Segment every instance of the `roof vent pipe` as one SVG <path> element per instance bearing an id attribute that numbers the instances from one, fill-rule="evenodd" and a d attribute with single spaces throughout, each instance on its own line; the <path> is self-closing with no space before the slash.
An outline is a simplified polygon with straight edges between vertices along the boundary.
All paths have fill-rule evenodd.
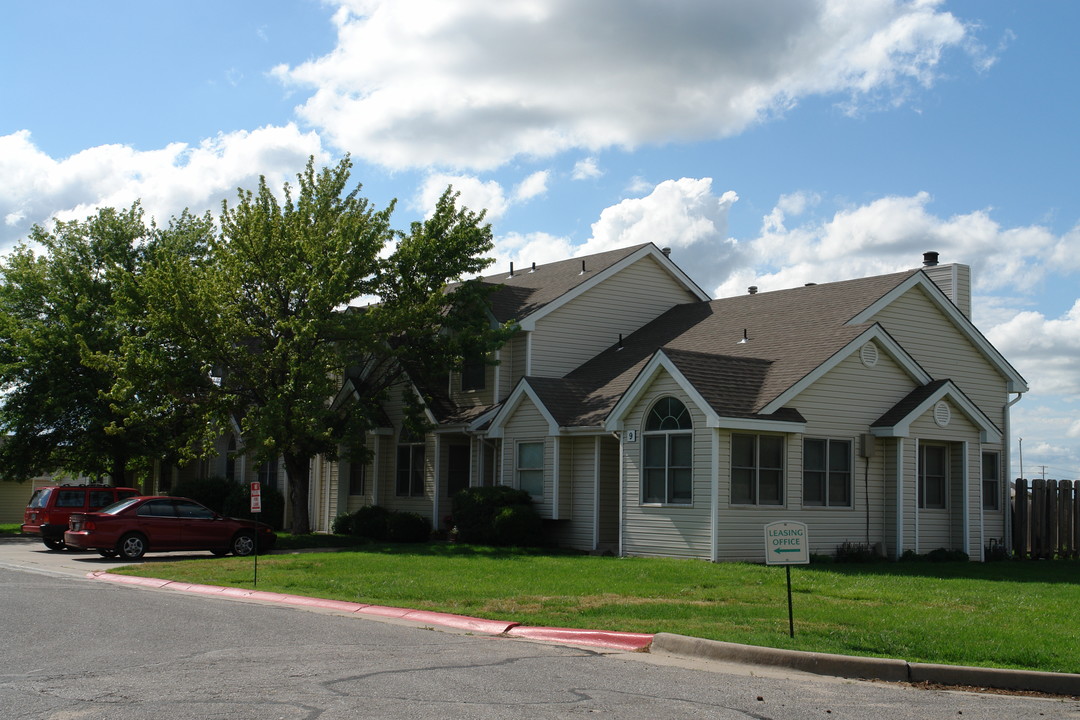
<path id="1" fill-rule="evenodd" d="M 536 270 L 536 263 L 534 262 L 532 262 L 530 273 L 534 273 Z"/>
<path id="2" fill-rule="evenodd" d="M 671 252 L 671 248 L 670 247 L 666 247 L 661 249 L 662 254 L 666 257 L 670 257 Z"/>
<path id="3" fill-rule="evenodd" d="M 514 266 L 513 262 L 510 262 L 510 270 L 509 277 L 514 277 Z"/>
<path id="4" fill-rule="evenodd" d="M 938 264 L 939 253 L 934 251 L 929 251 L 923 253 L 923 265 L 926 267 L 937 266 Z"/>
<path id="5" fill-rule="evenodd" d="M 586 261 L 582 260 L 581 268 L 581 272 L 578 274 L 586 274 Z"/>
<path id="6" fill-rule="evenodd" d="M 623 334 L 619 332 L 617 350 L 622 350 L 623 348 Z"/>
<path id="7" fill-rule="evenodd" d="M 750 295 L 755 295 L 758 291 L 758 287 L 756 286 L 749 286 L 748 291 Z"/>

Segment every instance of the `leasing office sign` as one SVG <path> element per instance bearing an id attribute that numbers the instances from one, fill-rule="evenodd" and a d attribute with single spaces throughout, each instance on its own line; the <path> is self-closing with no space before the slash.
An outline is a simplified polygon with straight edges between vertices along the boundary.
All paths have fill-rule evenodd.
<path id="1" fill-rule="evenodd" d="M 791 521 L 780 521 L 767 524 L 764 528 L 764 534 L 767 565 L 786 565 L 809 564 L 809 547 L 807 531 L 807 527 L 805 523 Z"/>

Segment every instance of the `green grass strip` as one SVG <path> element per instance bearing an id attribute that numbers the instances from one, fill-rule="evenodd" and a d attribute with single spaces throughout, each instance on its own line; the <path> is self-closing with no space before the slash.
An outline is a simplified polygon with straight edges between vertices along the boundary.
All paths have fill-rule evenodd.
<path id="1" fill-rule="evenodd" d="M 435 544 L 419 546 L 380 545 L 345 551 L 262 556 L 258 565 L 259 590 L 447 612 L 535 625 L 653 633 L 661 631 L 717 640 L 811 651 L 896 658 L 909 661 L 1080 673 L 1080 562 L 924 563 L 920 562 L 797 566 L 792 568 L 795 638 L 789 638 L 784 568 L 740 563 L 711 563 L 695 560 L 596 557 L 540 551 Z M 252 559 L 230 558 L 147 563 L 119 570 L 128 574 L 227 586 L 252 587 Z"/>

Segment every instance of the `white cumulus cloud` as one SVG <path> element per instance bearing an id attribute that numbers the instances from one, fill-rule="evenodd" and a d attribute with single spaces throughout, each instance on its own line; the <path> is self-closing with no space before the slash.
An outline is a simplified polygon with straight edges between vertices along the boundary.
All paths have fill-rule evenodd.
<path id="1" fill-rule="evenodd" d="M 490 169 L 519 156 L 546 157 L 570 149 L 632 148 L 645 144 L 727 137 L 815 95 L 835 96 L 851 110 L 900 103 L 914 89 L 934 83 L 942 54 L 953 48 L 971 52 L 968 30 L 954 15 L 940 9 L 941 0 L 835 0 L 778 4 L 753 0 L 680 0 L 677 11 L 665 2 L 544 0 L 336 0 L 337 44 L 330 53 L 298 65 L 275 67 L 274 74 L 285 84 L 313 91 L 297 112 L 338 147 L 373 162 L 396 168 L 423 166 Z"/>
<path id="2" fill-rule="evenodd" d="M 82 219 L 103 207 L 127 207 L 141 198 L 143 209 L 162 224 L 184 209 L 218 211 L 222 199 L 234 199 L 236 187 L 255 188 L 260 174 L 266 176 L 271 188 L 278 188 L 286 181 L 292 181 L 312 154 L 320 164 L 329 160 L 316 134 L 300 132 L 294 124 L 218 135 L 193 146 L 177 142 L 157 150 L 139 151 L 125 145 L 108 145 L 89 148 L 66 158 L 52 158 L 35 146 L 29 132 L 23 131 L 0 137 L 0 215 L 6 220 L 0 228 L 0 251 L 5 251 L 27 236 L 33 224 L 45 224 L 54 219 Z"/>

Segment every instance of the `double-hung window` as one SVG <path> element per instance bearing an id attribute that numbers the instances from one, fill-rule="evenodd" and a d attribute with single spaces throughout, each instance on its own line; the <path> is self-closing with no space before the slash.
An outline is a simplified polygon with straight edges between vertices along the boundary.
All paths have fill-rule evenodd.
<path id="1" fill-rule="evenodd" d="M 947 508 L 948 460 L 947 446 L 942 444 L 919 444 L 918 473 L 919 508 L 942 509 Z"/>
<path id="2" fill-rule="evenodd" d="M 406 428 L 402 428 L 397 449 L 396 490 L 396 495 L 404 497 L 418 497 L 424 495 L 424 471 L 425 449 L 423 436 L 417 436 Z"/>
<path id="3" fill-rule="evenodd" d="M 782 436 L 768 435 L 733 434 L 731 442 L 732 446 L 731 457 L 731 503 L 736 504 L 759 505 L 783 505 L 783 457 L 784 441 Z"/>
<path id="4" fill-rule="evenodd" d="M 685 405 L 674 397 L 663 397 L 650 410 L 645 422 L 642 491 L 643 503 L 674 504 L 691 504 L 693 483 L 692 458 L 693 452 L 692 419 Z"/>
<path id="5" fill-rule="evenodd" d="M 986 510 L 1000 510 L 1001 487 L 1000 480 L 1000 455 L 996 452 L 984 452 L 982 456 L 982 507 Z"/>
<path id="6" fill-rule="evenodd" d="M 804 442 L 803 467 L 803 504 L 809 506 L 850 507 L 852 500 L 852 444 L 851 440 L 816 439 L 806 438 Z"/>
<path id="7" fill-rule="evenodd" d="M 544 450 L 544 442 L 539 441 L 519 442 L 517 446 L 517 458 L 516 468 L 518 484 L 518 488 L 527 492 L 534 498 L 543 498 L 544 481 L 543 474 Z"/>

